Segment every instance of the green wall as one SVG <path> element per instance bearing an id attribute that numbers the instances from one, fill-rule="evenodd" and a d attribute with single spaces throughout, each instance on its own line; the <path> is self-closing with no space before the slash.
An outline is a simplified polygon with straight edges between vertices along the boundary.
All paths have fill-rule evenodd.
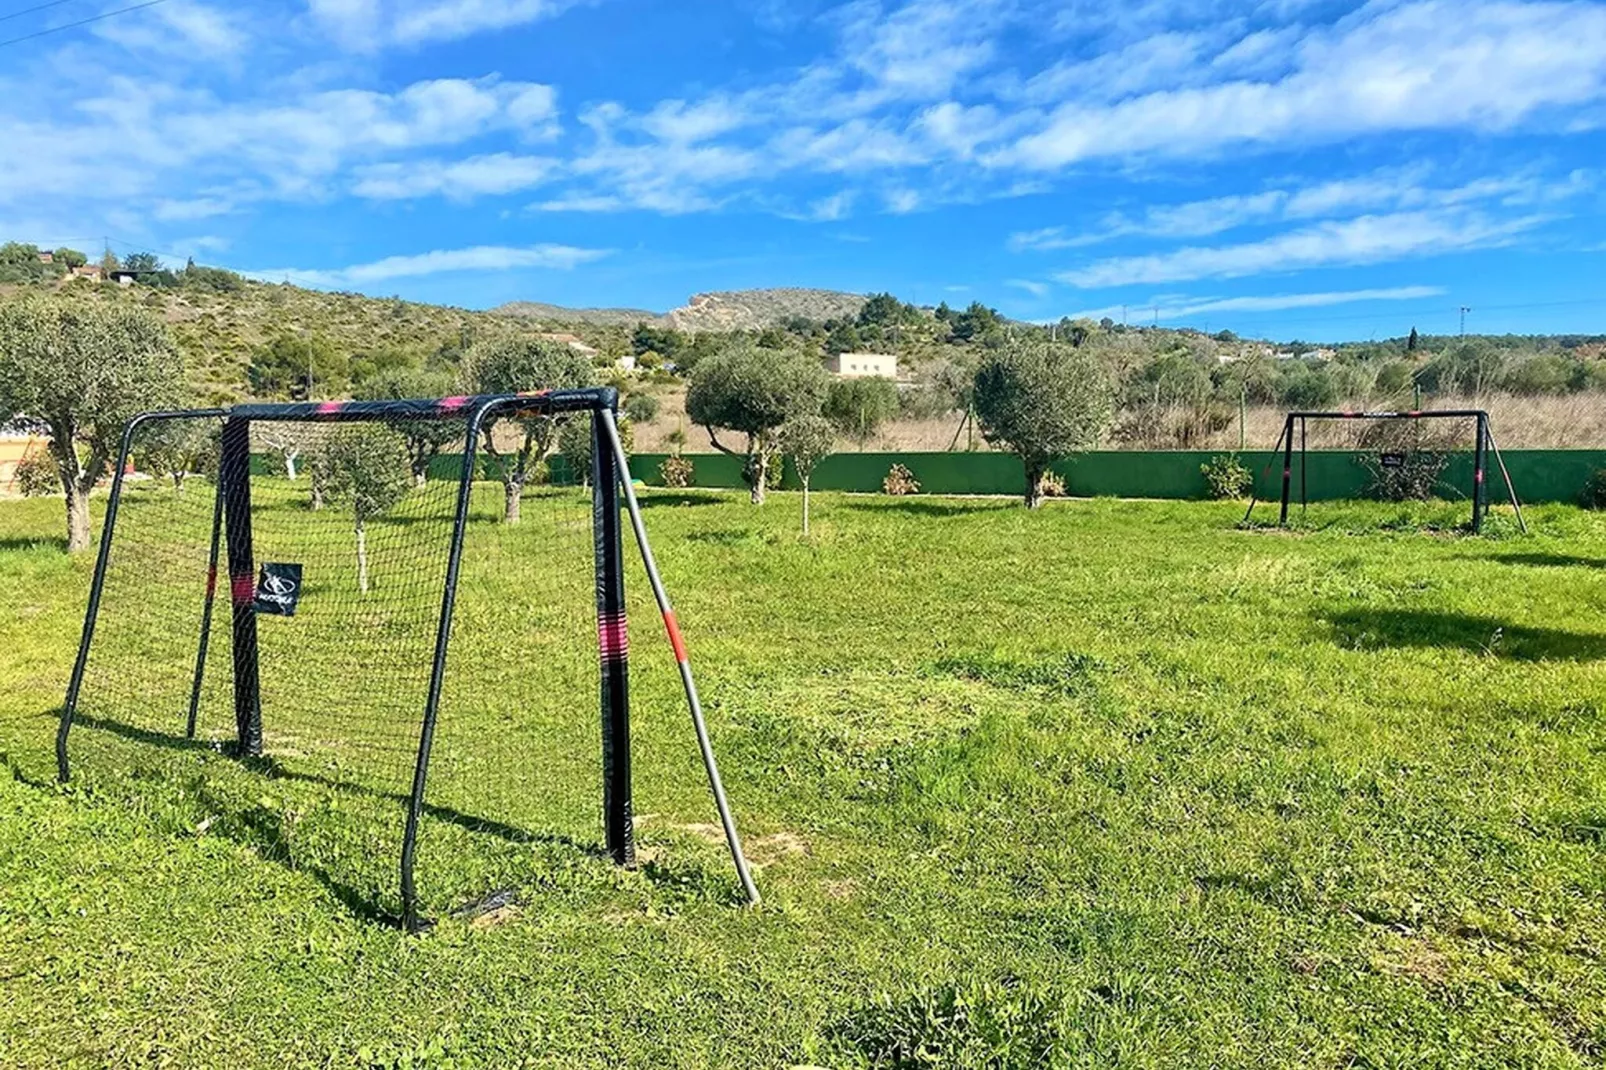
<path id="1" fill-rule="evenodd" d="M 926 494 L 1022 494 L 1025 479 L 1019 460 L 1006 453 L 911 453 L 848 453 L 832 455 L 817 465 L 811 485 L 816 490 L 876 492 L 890 467 L 898 462 L 910 468 Z M 1203 498 L 1207 490 L 1200 466 L 1226 451 L 1094 451 L 1057 462 L 1051 467 L 1065 479 L 1068 493 L 1078 497 L 1109 496 L 1136 498 Z M 1592 473 L 1606 467 L 1606 450 L 1507 450 L 1503 454 L 1519 498 L 1525 502 L 1576 501 Z M 1303 462 L 1311 500 L 1354 498 L 1362 495 L 1368 476 L 1357 455 L 1342 451 L 1310 451 Z M 741 459 L 719 454 L 686 454 L 694 466 L 694 487 L 741 488 Z M 1274 498 L 1280 494 L 1281 456 L 1268 451 L 1245 451 L 1239 458 L 1254 474 L 1258 494 Z M 659 469 L 665 454 L 638 454 L 631 458 L 632 476 L 651 485 L 662 485 Z M 1453 456 L 1444 481 L 1470 495 L 1473 461 L 1470 452 Z M 1490 499 L 1503 496 L 1503 482 L 1496 467 L 1489 476 Z M 1299 498 L 1301 459 L 1295 453 L 1293 496 Z M 793 490 L 800 486 L 788 462 L 784 486 Z"/>

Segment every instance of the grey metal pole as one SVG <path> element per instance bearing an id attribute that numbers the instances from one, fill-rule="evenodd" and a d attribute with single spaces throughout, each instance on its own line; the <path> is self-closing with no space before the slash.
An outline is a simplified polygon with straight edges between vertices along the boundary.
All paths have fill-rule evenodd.
<path id="1" fill-rule="evenodd" d="M 612 412 L 604 408 L 597 411 L 597 417 L 611 445 L 631 522 L 647 575 L 665 624 L 676 659 L 695 729 L 699 747 L 726 839 L 739 879 L 751 906 L 760 903 L 760 895 L 752 879 L 722 784 L 684 644 L 650 547 L 629 472 L 628 461 L 621 442 Z"/>
<path id="2" fill-rule="evenodd" d="M 1522 512 L 1520 503 L 1502 456 L 1491 430 L 1486 423 L 1486 434 L 1489 446 L 1500 468 L 1508 490 L 1509 499 L 1513 507 L 1522 533 L 1527 534 L 1528 530 Z"/>

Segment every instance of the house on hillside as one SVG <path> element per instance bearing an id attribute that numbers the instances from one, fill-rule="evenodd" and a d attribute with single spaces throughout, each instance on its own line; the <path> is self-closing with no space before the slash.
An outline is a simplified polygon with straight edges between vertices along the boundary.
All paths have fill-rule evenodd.
<path id="1" fill-rule="evenodd" d="M 825 368 L 833 374 L 845 378 L 874 377 L 896 378 L 898 373 L 898 359 L 895 354 L 860 352 L 846 352 L 826 357 Z"/>
<path id="2" fill-rule="evenodd" d="M 41 251 L 37 254 L 39 263 L 50 265 L 54 263 L 54 253 L 51 251 Z"/>
<path id="3" fill-rule="evenodd" d="M 110 280 L 123 287 L 128 287 L 133 285 L 137 280 L 138 273 L 132 271 L 122 270 L 115 270 L 110 273 Z"/>
<path id="4" fill-rule="evenodd" d="M 72 268 L 70 278 L 81 278 L 97 282 L 102 281 L 103 275 L 101 267 L 97 265 L 86 265 Z"/>

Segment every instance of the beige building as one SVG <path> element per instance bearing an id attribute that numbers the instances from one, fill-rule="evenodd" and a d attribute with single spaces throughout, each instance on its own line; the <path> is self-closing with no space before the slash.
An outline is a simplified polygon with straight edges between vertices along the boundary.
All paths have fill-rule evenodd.
<path id="1" fill-rule="evenodd" d="M 825 360 L 825 366 L 831 373 L 845 378 L 876 377 L 896 379 L 898 374 L 898 357 L 894 354 L 859 352 L 849 352 L 830 356 Z"/>

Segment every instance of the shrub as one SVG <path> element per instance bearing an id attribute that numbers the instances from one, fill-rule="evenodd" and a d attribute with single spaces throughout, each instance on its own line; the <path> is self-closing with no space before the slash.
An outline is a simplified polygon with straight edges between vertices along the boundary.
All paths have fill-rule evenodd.
<path id="1" fill-rule="evenodd" d="M 61 489 L 56 463 L 46 451 L 41 450 L 25 457 L 16 465 L 14 475 L 16 489 L 22 494 L 30 497 L 52 494 Z"/>
<path id="2" fill-rule="evenodd" d="M 649 394 L 633 393 L 626 400 L 624 406 L 624 414 L 633 423 L 647 424 L 652 422 L 658 415 L 660 408 L 659 399 Z"/>
<path id="3" fill-rule="evenodd" d="M 1037 490 L 1038 498 L 1056 498 L 1065 497 L 1067 493 L 1066 484 L 1063 477 L 1051 471 L 1045 471 L 1039 479 Z"/>
<path id="4" fill-rule="evenodd" d="M 679 455 L 674 455 L 665 459 L 658 468 L 664 485 L 671 488 L 682 489 L 691 486 L 694 475 L 694 466 L 692 461 Z"/>
<path id="5" fill-rule="evenodd" d="M 1234 455 L 1213 456 L 1206 464 L 1201 465 L 1201 472 L 1205 478 L 1209 497 L 1217 500 L 1241 498 L 1247 495 L 1252 486 L 1252 472 Z"/>
<path id="6" fill-rule="evenodd" d="M 1594 471 L 1586 483 L 1581 494 L 1580 503 L 1584 508 L 1596 510 L 1606 509 L 1606 467 Z"/>
<path id="7" fill-rule="evenodd" d="M 883 481 L 882 487 L 883 493 L 895 496 L 901 496 L 920 493 L 920 485 L 915 478 L 914 473 L 907 467 L 901 464 L 894 464 Z"/>

